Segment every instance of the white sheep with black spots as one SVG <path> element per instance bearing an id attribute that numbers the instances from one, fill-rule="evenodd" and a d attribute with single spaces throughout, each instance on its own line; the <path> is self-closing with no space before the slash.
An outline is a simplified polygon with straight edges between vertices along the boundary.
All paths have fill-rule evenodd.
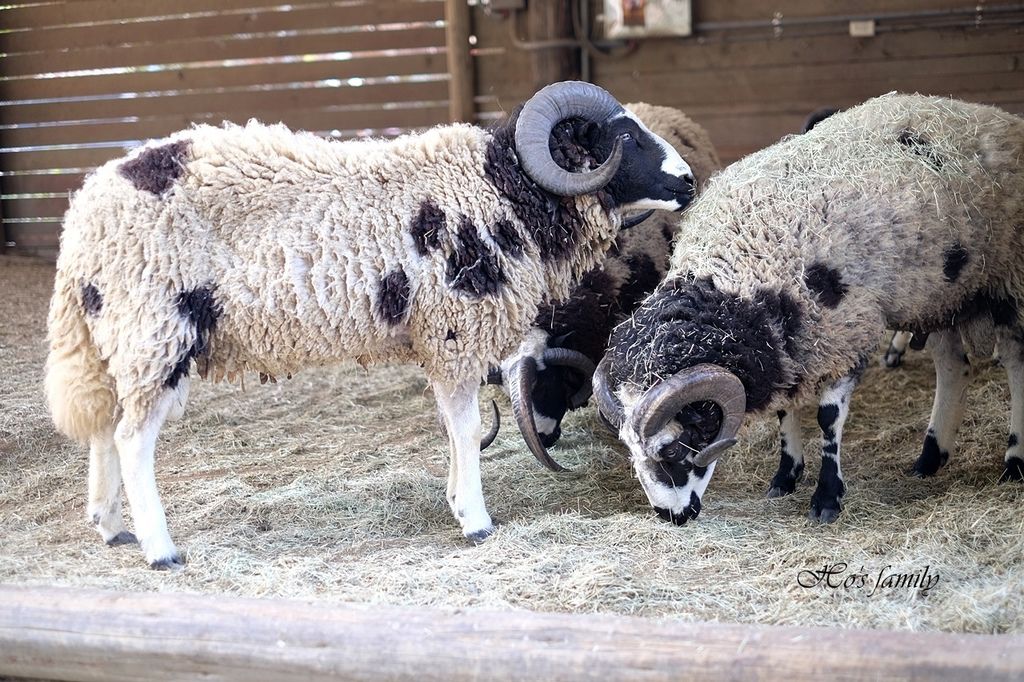
<path id="1" fill-rule="evenodd" d="M 1011 390 L 1010 431 L 1001 480 L 1024 480 L 1024 458 L 1019 441 L 1024 424 L 1024 150 L 1024 120 L 999 109 L 944 98 L 890 94 L 829 117 L 804 135 L 794 136 L 743 159 L 718 174 L 684 215 L 668 278 L 613 335 L 609 350 L 595 374 L 594 391 L 601 408 L 630 449 L 637 474 L 658 514 L 679 523 L 696 516 L 717 456 L 733 443 L 745 413 L 779 412 L 783 438 L 781 464 L 770 485 L 769 496 L 791 493 L 804 468 L 797 422 L 800 407 L 818 396 L 818 420 L 823 436 L 821 470 L 811 504 L 810 518 L 828 523 L 839 515 L 845 487 L 840 467 L 841 436 L 853 388 L 885 328 L 913 331 L 916 339 L 927 340 L 936 364 L 937 390 L 922 451 L 911 470 L 916 476 L 934 475 L 950 456 L 962 417 L 969 372 L 964 345 L 983 356 L 997 343 Z"/>
<path id="2" fill-rule="evenodd" d="M 692 175 L 686 163 L 602 88 L 570 81 L 543 89 L 506 122 L 490 132 L 470 125 L 443 126 L 392 140 L 331 141 L 276 125 L 199 126 L 153 142 L 96 170 L 73 197 L 65 219 L 50 315 L 46 390 L 57 429 L 90 447 L 88 515 L 105 541 L 114 544 L 138 539 L 151 566 L 162 569 L 183 563 L 169 533 L 154 477 L 154 446 L 163 422 L 183 411 L 193 363 L 203 377 L 232 378 L 251 371 L 265 379 L 348 359 L 363 363 L 414 362 L 424 367 L 447 427 L 452 454 L 446 498 L 466 537 L 478 542 L 494 530 L 482 496 L 479 463 L 480 419 L 477 398 L 481 378 L 523 341 L 544 301 L 565 297 L 613 244 L 624 211 L 683 208 L 692 194 Z M 551 145 L 557 150 L 582 148 L 599 166 L 562 168 L 552 158 Z M 122 476 L 135 524 L 135 536 L 126 531 L 119 506 Z M 551 136 L 554 126 L 566 118 L 578 121 L 567 136 Z"/>

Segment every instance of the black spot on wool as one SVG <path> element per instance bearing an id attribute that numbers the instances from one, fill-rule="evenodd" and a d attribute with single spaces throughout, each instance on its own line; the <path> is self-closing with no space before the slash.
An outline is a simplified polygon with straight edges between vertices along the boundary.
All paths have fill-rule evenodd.
<path id="1" fill-rule="evenodd" d="M 831 107 L 822 107 L 810 113 L 805 121 L 801 132 L 806 133 L 813 129 L 817 124 L 830 117 L 839 111 L 839 109 Z"/>
<path id="2" fill-rule="evenodd" d="M 172 389 L 176 388 L 181 378 L 189 374 L 192 359 L 201 360 L 208 350 L 210 338 L 215 331 L 218 319 L 222 311 L 214 296 L 214 288 L 210 285 L 179 293 L 176 302 L 179 314 L 186 318 L 195 328 L 195 339 L 191 346 L 183 350 L 179 359 L 171 368 L 165 386 Z"/>
<path id="3" fill-rule="evenodd" d="M 1018 446 L 1018 437 L 1016 433 L 1011 433 L 1008 438 L 1007 445 L 1007 449 L 1012 448 Z"/>
<path id="4" fill-rule="evenodd" d="M 922 135 L 910 129 L 906 129 L 901 132 L 897 139 L 900 144 L 913 154 L 920 156 L 933 170 L 938 171 L 943 167 L 943 163 L 936 153 L 930 142 Z"/>
<path id="5" fill-rule="evenodd" d="M 186 139 L 176 142 L 147 149 L 133 159 L 122 164 L 119 169 L 120 174 L 131 182 L 139 191 L 147 191 L 158 196 L 167 191 L 176 179 L 180 177 L 183 171 L 190 144 Z"/>
<path id="6" fill-rule="evenodd" d="M 983 291 L 979 291 L 965 297 L 953 311 L 940 317 L 923 318 L 915 321 L 906 327 L 914 334 L 909 346 L 915 350 L 920 350 L 924 347 L 928 334 L 934 331 L 950 329 L 979 317 L 989 317 L 997 327 L 1018 327 L 1018 303 L 1013 297 L 1006 298 Z"/>
<path id="7" fill-rule="evenodd" d="M 492 237 L 499 248 L 507 255 L 513 257 L 517 257 L 522 255 L 525 245 L 522 238 L 511 221 L 500 219 L 495 224 L 492 233 Z"/>
<path id="8" fill-rule="evenodd" d="M 514 132 L 519 113 L 518 109 L 503 123 L 491 131 L 492 137 L 488 143 L 485 155 L 484 172 L 489 182 L 510 201 L 513 210 L 529 236 L 538 246 L 542 259 L 550 261 L 566 259 L 578 244 L 583 225 L 583 217 L 576 208 L 573 198 L 559 197 L 540 188 L 523 172 L 515 151 Z M 557 161 L 566 162 L 583 158 L 571 136 L 576 129 L 568 122 L 561 122 L 552 133 L 553 157 Z M 572 171 L 581 169 L 569 167 Z"/>
<path id="9" fill-rule="evenodd" d="M 408 279 L 402 268 L 389 273 L 382 279 L 380 287 L 379 312 L 382 318 L 390 324 L 395 325 L 401 323 L 409 309 L 410 289 Z"/>
<path id="10" fill-rule="evenodd" d="M 478 297 L 490 294 L 496 294 L 501 285 L 505 283 L 506 279 L 496 256 L 480 238 L 476 227 L 469 218 L 463 216 L 454 246 L 454 252 L 448 257 L 446 275 L 449 287 Z"/>
<path id="11" fill-rule="evenodd" d="M 412 221 L 409 228 L 418 252 L 422 256 L 426 256 L 430 250 L 440 248 L 441 244 L 441 234 L 446 228 L 446 218 L 444 212 L 435 204 L 430 199 L 422 201 L 418 214 Z"/>
<path id="12" fill-rule="evenodd" d="M 792 380 L 783 370 L 783 356 L 787 345 L 781 337 L 785 328 L 795 327 L 794 310 L 782 305 L 783 297 L 776 293 L 766 293 L 751 300 L 718 291 L 709 280 L 681 277 L 666 281 L 640 306 L 631 318 L 617 326 L 609 343 L 610 377 L 613 386 L 629 382 L 645 389 L 657 381 L 665 379 L 684 369 L 703 363 L 712 363 L 728 369 L 739 378 L 745 388 L 748 411 L 754 412 L 766 407 L 778 390 L 789 388 Z"/>
<path id="13" fill-rule="evenodd" d="M 817 297 L 820 302 L 827 307 L 832 308 L 837 307 L 844 297 L 848 290 L 847 286 L 842 280 L 840 273 L 836 270 L 822 263 L 814 263 L 805 272 L 804 279 L 807 286 Z"/>
<path id="14" fill-rule="evenodd" d="M 101 312 L 103 305 L 103 300 L 102 296 L 96 287 L 90 283 L 84 283 L 81 288 L 82 306 L 87 315 L 95 316 Z"/>
<path id="15" fill-rule="evenodd" d="M 963 269 L 967 264 L 969 259 L 969 255 L 965 248 L 958 242 L 956 242 L 944 252 L 943 273 L 946 281 L 952 283 L 958 279 Z"/>
<path id="16" fill-rule="evenodd" d="M 604 353 L 611 330 L 621 315 L 616 281 L 600 268 L 587 272 L 567 299 L 542 305 L 535 319 L 535 325 L 549 332 L 551 337 L 565 337 L 559 345 L 581 352 L 596 363 Z"/>

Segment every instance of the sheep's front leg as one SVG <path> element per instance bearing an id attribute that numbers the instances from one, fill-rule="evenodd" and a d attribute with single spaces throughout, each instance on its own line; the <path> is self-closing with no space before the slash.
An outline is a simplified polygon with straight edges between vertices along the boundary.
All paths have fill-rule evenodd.
<path id="1" fill-rule="evenodd" d="M 125 528 L 123 520 L 121 500 L 121 471 L 112 429 L 91 438 L 90 446 L 87 519 L 97 530 L 106 544 L 112 546 L 137 542 L 136 537 Z"/>
<path id="2" fill-rule="evenodd" d="M 164 512 L 156 485 L 154 463 L 154 452 L 158 434 L 174 403 L 176 396 L 174 391 L 165 391 L 145 417 L 137 421 L 123 418 L 115 430 L 114 438 L 119 455 L 124 484 L 134 522 L 136 533 L 151 567 L 157 569 L 176 568 L 182 566 L 183 562 L 169 535 Z"/>
<path id="3" fill-rule="evenodd" d="M 1011 397 L 1010 408 L 1010 431 L 1004 460 L 1005 466 L 999 482 L 1014 481 L 1024 481 L 1024 447 L 1021 442 L 1024 432 L 1024 330 L 1017 329 L 1012 332 L 1000 331 L 998 342 L 1001 361 L 1007 372 Z"/>
<path id="4" fill-rule="evenodd" d="M 811 501 L 810 519 L 824 523 L 829 523 L 836 519 L 841 511 L 841 499 L 846 491 L 840 465 L 840 448 L 843 427 L 849 412 L 850 399 L 857 382 L 858 373 L 846 376 L 835 383 L 824 392 L 820 401 L 817 414 L 817 420 L 822 432 L 823 440 L 821 466 L 817 486 Z"/>
<path id="5" fill-rule="evenodd" d="M 435 383 L 433 387 L 436 399 L 445 421 L 452 450 L 448 484 L 448 502 L 466 537 L 474 542 L 480 542 L 493 532 L 494 526 L 484 504 L 480 472 L 480 451 L 481 421 L 478 403 L 479 383 L 474 381 L 456 387 Z"/>
<path id="6" fill-rule="evenodd" d="M 804 472 L 804 457 L 802 447 L 802 437 L 799 424 L 799 414 L 796 408 L 788 410 L 780 410 L 778 414 L 780 425 L 781 454 L 779 467 L 771 482 L 767 497 L 772 498 L 780 497 L 793 493 L 796 485 L 803 478 Z"/>
<path id="7" fill-rule="evenodd" d="M 911 474 L 920 477 L 933 476 L 947 461 L 954 448 L 956 433 L 964 417 L 966 392 L 970 376 L 970 366 L 963 349 L 960 333 L 956 330 L 947 330 L 931 334 L 928 343 L 933 358 L 936 374 L 936 389 L 932 411 L 921 454 L 912 467 Z"/>

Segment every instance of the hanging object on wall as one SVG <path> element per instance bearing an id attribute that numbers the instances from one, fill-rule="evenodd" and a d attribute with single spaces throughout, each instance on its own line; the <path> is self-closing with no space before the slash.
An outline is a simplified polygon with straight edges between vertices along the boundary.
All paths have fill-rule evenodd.
<path id="1" fill-rule="evenodd" d="M 604 0 L 604 10 L 603 14 L 606 37 L 614 39 L 665 36 L 686 36 L 692 34 L 692 0 Z"/>

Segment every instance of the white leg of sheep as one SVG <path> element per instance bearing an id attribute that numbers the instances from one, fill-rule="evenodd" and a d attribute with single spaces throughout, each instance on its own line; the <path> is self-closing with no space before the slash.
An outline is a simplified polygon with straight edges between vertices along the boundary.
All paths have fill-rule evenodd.
<path id="1" fill-rule="evenodd" d="M 840 448 L 843 427 L 849 412 L 850 399 L 859 377 L 859 371 L 841 379 L 825 390 L 819 403 L 817 419 L 822 432 L 822 458 L 817 487 L 812 496 L 809 518 L 824 523 L 828 523 L 836 519 L 841 511 L 841 499 L 845 492 L 840 463 Z"/>
<path id="2" fill-rule="evenodd" d="M 912 332 L 898 331 L 893 333 L 890 343 L 882 359 L 883 366 L 889 368 L 894 368 L 899 366 L 906 351 L 912 336 Z"/>
<path id="3" fill-rule="evenodd" d="M 151 568 L 179 568 L 183 563 L 168 532 L 165 515 L 156 485 L 154 465 L 154 451 L 159 432 L 177 400 L 178 392 L 168 390 L 158 399 L 149 413 L 140 423 L 133 423 L 123 418 L 116 428 L 114 437 L 120 458 L 120 466 L 136 532 Z"/>
<path id="4" fill-rule="evenodd" d="M 778 414 L 780 423 L 781 449 L 780 463 L 778 469 L 771 482 L 767 497 L 772 498 L 780 497 L 793 493 L 796 485 L 804 476 L 804 457 L 802 445 L 802 435 L 800 429 L 798 407 L 787 410 L 780 410 Z"/>
<path id="5" fill-rule="evenodd" d="M 136 542 L 135 536 L 126 530 L 123 519 L 121 500 L 121 471 L 112 428 L 93 437 L 90 442 L 90 459 L 89 464 L 87 520 L 91 522 L 100 534 L 106 544 L 111 546 Z"/>
<path id="6" fill-rule="evenodd" d="M 956 329 L 931 333 L 928 342 L 936 370 L 936 389 L 932 411 L 921 454 L 913 465 L 912 474 L 921 477 L 934 475 L 948 461 L 950 454 L 954 451 L 956 434 L 964 417 L 966 392 L 970 377 L 970 366 L 963 349 L 960 332 Z"/>
<path id="7" fill-rule="evenodd" d="M 479 381 L 475 380 L 458 386 L 449 386 L 435 382 L 433 388 L 437 402 L 443 416 L 454 455 L 450 464 L 447 495 L 448 502 L 466 537 L 475 542 L 481 541 L 493 532 L 494 526 L 485 506 L 482 489 L 480 471 L 480 453 L 481 421 L 478 401 Z"/>
<path id="8" fill-rule="evenodd" d="M 1000 350 L 1001 361 L 1007 373 L 1011 396 L 1010 415 L 1010 430 L 1005 458 L 1005 469 L 999 481 L 1024 481 L 1024 447 L 1020 441 L 1024 433 L 1024 341 L 1021 337 L 1022 330 L 1007 331 L 999 329 L 998 346 Z"/>

